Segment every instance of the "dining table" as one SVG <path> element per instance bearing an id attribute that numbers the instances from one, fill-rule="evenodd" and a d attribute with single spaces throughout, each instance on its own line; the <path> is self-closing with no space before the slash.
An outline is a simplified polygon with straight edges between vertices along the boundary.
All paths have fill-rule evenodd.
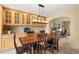
<path id="1" fill-rule="evenodd" d="M 44 35 L 36 34 L 30 34 L 25 37 L 21 37 L 18 39 L 20 39 L 22 44 L 25 45 L 30 45 L 31 43 L 31 52 L 33 55 L 34 50 L 33 52 L 33 44 L 36 43 L 42 42 L 46 40 L 47 41 L 53 39 L 55 37 L 51 34 L 45 34 L 47 35 L 43 34 Z"/>

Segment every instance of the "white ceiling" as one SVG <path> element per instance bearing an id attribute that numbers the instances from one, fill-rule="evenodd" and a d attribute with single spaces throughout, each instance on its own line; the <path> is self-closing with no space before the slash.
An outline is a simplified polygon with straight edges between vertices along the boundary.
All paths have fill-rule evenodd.
<path id="1" fill-rule="evenodd" d="M 74 7 L 76 5 L 72 4 L 42 4 L 45 6 L 44 9 L 44 14 L 43 15 L 48 17 L 52 16 L 57 13 L 60 12 L 61 12 L 70 8 Z M 37 4 L 5 4 L 3 5 L 11 8 L 20 9 L 21 9 L 21 10 L 30 12 L 34 13 L 39 14 L 39 8 Z"/>

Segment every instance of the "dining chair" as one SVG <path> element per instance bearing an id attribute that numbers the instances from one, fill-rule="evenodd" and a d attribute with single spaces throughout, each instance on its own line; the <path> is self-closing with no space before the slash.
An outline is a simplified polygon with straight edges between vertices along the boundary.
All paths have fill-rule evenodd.
<path id="1" fill-rule="evenodd" d="M 47 34 L 46 33 L 42 33 L 41 36 L 43 37 L 40 39 L 44 41 L 40 42 L 42 43 L 41 46 L 41 50 L 45 55 L 47 52 L 48 51 L 54 53 L 53 40 L 53 38 L 49 39 L 51 38 L 47 38 Z M 49 43 L 48 44 L 48 42 L 49 42 Z"/>
<path id="2" fill-rule="evenodd" d="M 59 39 L 56 35 L 53 41 L 53 46 L 55 52 L 55 49 L 58 53 L 59 51 Z"/>
<path id="3" fill-rule="evenodd" d="M 50 50 L 53 54 L 55 51 L 59 52 L 59 38 L 55 32 L 53 35 L 53 38 L 51 40 L 47 41 L 48 45 L 52 47 L 51 48 Z"/>
<path id="4" fill-rule="evenodd" d="M 38 52 L 42 53 L 46 53 L 46 45 L 45 47 L 46 41 L 46 34 L 45 33 L 42 33 L 38 34 L 38 36 L 40 39 L 39 38 L 40 42 L 38 42 Z"/>
<path id="5" fill-rule="evenodd" d="M 56 34 L 52 35 L 51 33 L 52 38 L 51 39 L 47 38 L 47 41 L 45 43 L 45 49 L 53 53 L 54 53 L 56 49 L 57 53 L 59 51 L 58 47 L 59 49 L 59 44 L 58 43 L 59 39 Z"/>
<path id="6" fill-rule="evenodd" d="M 27 50 L 26 46 L 21 45 L 23 46 L 17 46 L 16 39 L 16 35 L 14 35 L 14 46 L 16 50 L 16 54 L 20 54 L 28 52 L 27 51 Z"/>

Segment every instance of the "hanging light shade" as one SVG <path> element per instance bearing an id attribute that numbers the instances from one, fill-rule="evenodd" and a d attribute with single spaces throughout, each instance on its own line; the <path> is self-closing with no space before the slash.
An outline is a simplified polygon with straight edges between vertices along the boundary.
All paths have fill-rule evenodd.
<path id="1" fill-rule="evenodd" d="M 37 20 L 33 19 L 33 23 L 34 22 Z"/>
<path id="2" fill-rule="evenodd" d="M 43 16 L 44 10 L 44 5 L 40 4 L 38 4 L 39 8 L 39 17 L 42 13 Z M 42 10 L 42 11 L 41 12 L 41 10 Z"/>
<path id="3" fill-rule="evenodd" d="M 39 17 L 40 15 L 44 15 L 44 8 L 45 6 L 41 4 L 38 4 L 39 7 Z M 46 23 L 47 25 L 48 21 L 43 20 L 43 21 L 39 21 L 43 23 Z M 41 10 L 40 9 L 41 8 Z M 43 10 L 41 11 L 41 10 Z"/>
<path id="4" fill-rule="evenodd" d="M 39 18 L 41 14 L 42 15 L 43 15 L 44 9 L 43 10 L 44 6 L 45 5 L 39 4 L 38 3 L 39 9 Z M 38 19 L 39 24 L 40 23 L 42 23 L 44 22 L 40 20 L 42 19 Z"/>
<path id="5" fill-rule="evenodd" d="M 40 4 L 37 6 L 44 7 L 44 5 Z"/>

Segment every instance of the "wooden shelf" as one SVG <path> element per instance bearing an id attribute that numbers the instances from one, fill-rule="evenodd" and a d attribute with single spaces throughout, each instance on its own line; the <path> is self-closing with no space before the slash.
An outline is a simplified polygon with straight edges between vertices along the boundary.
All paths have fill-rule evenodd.
<path id="1" fill-rule="evenodd" d="M 34 22 L 32 23 L 43 24 L 47 24 L 49 23 L 38 22 Z"/>

